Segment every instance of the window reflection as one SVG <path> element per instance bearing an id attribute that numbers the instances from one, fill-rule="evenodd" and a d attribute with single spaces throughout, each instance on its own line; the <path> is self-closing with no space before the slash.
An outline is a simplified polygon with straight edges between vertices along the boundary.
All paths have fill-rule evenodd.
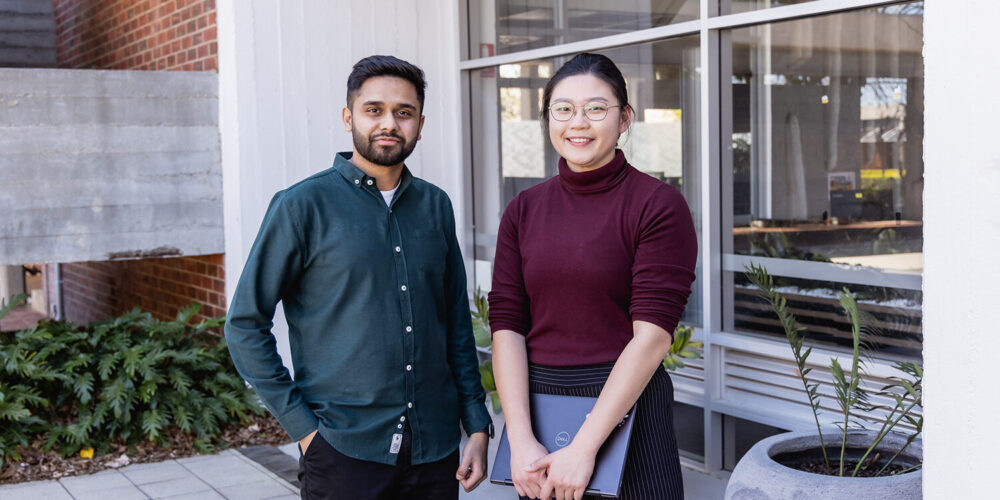
<path id="1" fill-rule="evenodd" d="M 890 270 L 922 270 L 922 112 L 923 92 L 921 16 L 917 14 L 876 9 L 741 29 L 732 31 L 732 68 L 731 163 L 733 170 L 733 253 L 851 264 Z"/>
<path id="2" fill-rule="evenodd" d="M 526 50 L 623 33 L 698 19 L 699 12 L 699 0 L 673 0 L 621 1 L 612 2 L 585 0 L 469 0 L 470 19 L 479 19 L 478 23 L 473 22 L 471 58 L 482 57 Z"/>
<path id="3" fill-rule="evenodd" d="M 723 33 L 724 50 L 730 49 L 732 66 L 722 90 L 732 96 L 732 106 L 723 119 L 723 136 L 731 139 L 722 159 L 732 170 L 732 228 L 727 253 L 860 266 L 885 273 L 916 274 L 922 272 L 923 108 L 922 1 L 903 4 L 738 29 Z M 919 356 L 921 339 L 920 291 L 882 287 L 877 276 L 868 286 L 849 285 L 850 290 L 862 295 L 864 307 L 881 319 L 886 333 L 885 348 L 900 354 Z M 798 317 L 817 321 L 816 334 L 830 343 L 849 345 L 836 296 L 841 284 L 782 278 Z M 731 326 L 746 331 L 780 334 L 780 329 L 751 297 L 735 271 Z"/>

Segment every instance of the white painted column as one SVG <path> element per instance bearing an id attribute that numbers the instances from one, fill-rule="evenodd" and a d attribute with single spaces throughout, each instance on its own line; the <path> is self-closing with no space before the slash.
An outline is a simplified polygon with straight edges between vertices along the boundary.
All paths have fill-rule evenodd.
<path id="1" fill-rule="evenodd" d="M 924 272 L 924 358 L 925 366 L 924 495 L 925 499 L 992 498 L 996 496 L 995 459 L 1000 443 L 1000 380 L 997 369 L 1000 350 L 1000 220 L 997 216 L 997 196 L 1000 191 L 1000 149 L 997 138 L 997 120 L 1000 115 L 1000 97 L 998 93 L 1000 32 L 995 25 L 1000 16 L 1000 4 L 994 0 L 930 1 L 926 3 L 924 26 L 925 81 Z"/>

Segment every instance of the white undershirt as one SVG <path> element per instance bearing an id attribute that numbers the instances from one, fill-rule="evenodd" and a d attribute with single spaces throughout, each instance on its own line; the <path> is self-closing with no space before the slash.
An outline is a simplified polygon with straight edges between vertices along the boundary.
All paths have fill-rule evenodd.
<path id="1" fill-rule="evenodd" d="M 399 182 L 397 184 L 392 190 L 384 191 L 380 190 L 380 194 L 381 193 L 387 206 L 391 206 L 391 202 L 395 193 L 399 186 Z"/>

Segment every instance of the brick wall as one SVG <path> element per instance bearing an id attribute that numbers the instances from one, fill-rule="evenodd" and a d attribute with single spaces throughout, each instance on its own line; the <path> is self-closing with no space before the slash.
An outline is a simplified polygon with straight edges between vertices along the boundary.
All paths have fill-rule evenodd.
<path id="1" fill-rule="evenodd" d="M 210 71 L 217 70 L 217 45 L 215 0 L 55 0 L 56 39 L 59 68 Z"/>
<path id="2" fill-rule="evenodd" d="M 180 308 L 194 301 L 203 305 L 195 321 L 225 315 L 224 268 L 222 255 L 153 259 L 125 261 L 75 263 L 63 265 L 63 307 L 67 319 L 83 323 L 123 313 L 136 306 L 162 319 L 174 319 Z"/>
<path id="3" fill-rule="evenodd" d="M 91 69 L 217 71 L 217 45 L 215 0 L 54 0 L 57 54 L 60 68 Z M 223 254 L 193 257 L 123 261 L 72 263 L 63 265 L 63 307 L 66 320 L 85 322 L 121 313 L 137 306 L 163 319 L 173 319 L 180 308 L 192 302 L 203 303 L 201 318 L 225 315 Z"/>

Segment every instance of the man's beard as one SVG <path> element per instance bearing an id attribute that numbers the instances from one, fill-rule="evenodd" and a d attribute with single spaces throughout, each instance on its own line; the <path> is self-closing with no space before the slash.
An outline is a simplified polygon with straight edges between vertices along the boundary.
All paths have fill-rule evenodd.
<path id="1" fill-rule="evenodd" d="M 353 129 L 352 135 L 355 148 L 361 156 L 370 162 L 377 165 L 389 167 L 397 165 L 403 162 L 412 152 L 416 145 L 416 141 L 408 142 L 401 136 L 387 133 L 376 134 L 369 137 L 364 137 L 357 129 Z M 381 137 L 391 137 L 396 139 L 400 142 L 390 147 L 386 147 L 375 145 L 375 141 Z"/>

